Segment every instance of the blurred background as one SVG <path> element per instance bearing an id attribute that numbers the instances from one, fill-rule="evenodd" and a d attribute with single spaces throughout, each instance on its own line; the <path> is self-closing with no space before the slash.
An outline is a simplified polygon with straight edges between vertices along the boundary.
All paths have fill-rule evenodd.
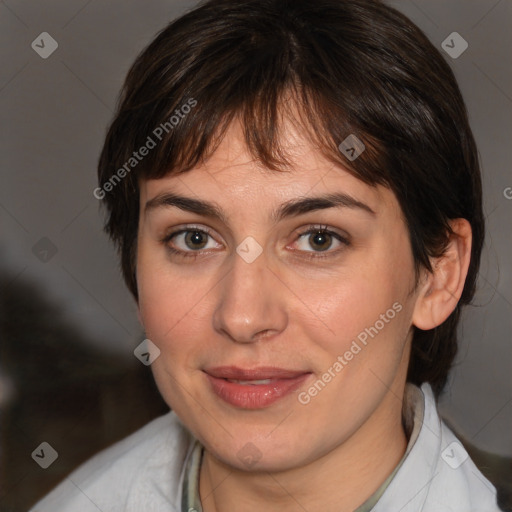
<path id="1" fill-rule="evenodd" d="M 162 0 L 50 0 L 0 0 L 0 110 L 2 114 L 0 148 L 0 508 L 3 512 L 25 511 L 85 459 L 168 410 L 157 391 L 148 368 L 133 356 L 133 350 L 144 338 L 134 303 L 122 282 L 115 253 L 102 231 L 103 216 L 94 193 L 97 158 L 123 79 L 134 58 L 165 24 L 196 4 L 190 1 Z M 470 118 L 481 156 L 488 234 L 474 307 L 466 309 L 461 327 L 459 356 L 440 406 L 443 417 L 457 433 L 479 467 L 498 488 L 503 509 L 512 510 L 512 349 L 511 337 L 512 289 L 511 277 L 512 257 L 510 229 L 512 208 L 512 98 L 511 34 L 512 4 L 509 0 L 407 0 L 387 2 L 407 14 L 430 38 L 453 67 L 468 106 Z M 31 456 L 46 441 L 58 452 L 58 458 L 45 470 Z M 441 50 L 456 31 L 469 45 L 461 55 Z"/>

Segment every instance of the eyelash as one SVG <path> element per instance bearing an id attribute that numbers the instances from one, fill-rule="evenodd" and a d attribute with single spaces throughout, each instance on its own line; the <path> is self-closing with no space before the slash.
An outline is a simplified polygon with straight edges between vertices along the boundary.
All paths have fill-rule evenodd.
<path id="1" fill-rule="evenodd" d="M 328 258 L 336 255 L 346 247 L 350 246 L 349 238 L 329 229 L 327 225 L 312 225 L 297 234 L 297 240 L 306 235 L 316 234 L 320 232 L 331 236 L 346 246 L 333 251 L 325 250 L 327 251 L 296 251 L 305 253 L 304 257 L 311 260 Z M 173 238 L 181 234 L 194 231 L 213 237 L 210 231 L 202 227 L 188 226 L 173 232 L 165 236 L 160 242 L 165 245 L 170 254 L 183 258 L 190 258 L 195 260 L 204 253 L 200 250 L 196 251 L 183 251 L 172 247 L 168 244 Z"/>

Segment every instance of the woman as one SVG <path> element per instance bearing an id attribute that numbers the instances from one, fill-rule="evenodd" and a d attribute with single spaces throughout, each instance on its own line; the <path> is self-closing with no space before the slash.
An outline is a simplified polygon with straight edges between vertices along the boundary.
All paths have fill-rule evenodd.
<path id="1" fill-rule="evenodd" d="M 484 233 L 480 176 L 477 153 L 461 95 L 449 66 L 418 28 L 394 9 L 372 0 L 210 0 L 169 25 L 138 58 L 129 73 L 99 161 L 99 185 L 93 194 L 104 201 L 108 214 L 106 230 L 120 250 L 124 278 L 136 301 L 147 338 L 138 355 L 150 363 L 160 391 L 172 411 L 84 464 L 34 508 L 38 511 L 295 511 L 497 511 L 496 490 L 477 469 L 454 434 L 441 421 L 435 407 L 457 350 L 456 330 L 461 307 L 473 297 Z"/>

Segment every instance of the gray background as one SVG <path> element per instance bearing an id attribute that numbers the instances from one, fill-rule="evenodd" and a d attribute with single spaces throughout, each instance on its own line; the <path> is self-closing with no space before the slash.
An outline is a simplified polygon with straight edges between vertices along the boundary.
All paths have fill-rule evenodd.
<path id="1" fill-rule="evenodd" d="M 101 231 L 103 216 L 93 195 L 97 157 L 125 74 L 136 55 L 167 22 L 195 3 L 190 1 L 94 0 L 41 2 L 8 0 L 0 2 L 0 106 L 1 112 L 0 267 L 12 273 L 12 280 L 29 279 L 41 285 L 51 300 L 63 306 L 66 318 L 77 326 L 102 350 L 116 353 L 119 358 L 133 358 L 133 350 L 143 337 L 134 303 L 122 283 L 114 250 Z M 458 362 L 441 405 L 443 413 L 475 444 L 488 451 L 512 456 L 512 382 L 511 305 L 512 301 L 510 224 L 512 200 L 506 198 L 507 187 L 512 187 L 512 114 L 511 34 L 512 4 L 510 0 L 405 1 L 390 2 L 423 29 L 438 48 L 447 36 L 456 30 L 470 46 L 456 61 L 445 54 L 457 76 L 468 107 L 482 161 L 488 233 L 475 304 L 464 313 Z M 48 32 L 60 45 L 48 59 L 42 59 L 30 46 L 41 32 Z M 58 251 L 54 255 L 41 253 L 41 239 L 46 236 Z M 0 365 L 4 386 L 10 370 Z"/>

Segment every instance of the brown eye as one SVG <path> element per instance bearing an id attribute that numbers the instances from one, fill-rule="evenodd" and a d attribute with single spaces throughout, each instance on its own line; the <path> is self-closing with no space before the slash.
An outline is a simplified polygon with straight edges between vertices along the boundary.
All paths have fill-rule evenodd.
<path id="1" fill-rule="evenodd" d="M 332 235 L 327 232 L 323 231 L 318 231 L 315 233 L 311 233 L 309 236 L 309 242 L 311 247 L 319 251 L 324 251 L 330 248 L 332 244 L 333 240 Z"/>
<path id="2" fill-rule="evenodd" d="M 192 227 L 186 229 L 181 229 L 166 236 L 161 242 L 166 246 L 168 251 L 174 256 L 196 257 L 209 250 L 222 248 L 222 244 L 217 243 L 213 236 L 208 232 L 203 229 Z"/>
<path id="3" fill-rule="evenodd" d="M 187 231 L 185 236 L 184 241 L 188 248 L 195 250 L 203 249 L 207 243 L 209 235 L 201 231 Z"/>
<path id="4" fill-rule="evenodd" d="M 295 245 L 299 252 L 306 253 L 310 257 L 321 257 L 318 253 L 326 252 L 326 256 L 335 255 L 341 250 L 350 245 L 349 238 L 329 229 L 323 226 L 315 226 L 299 234 L 298 239 Z"/>

